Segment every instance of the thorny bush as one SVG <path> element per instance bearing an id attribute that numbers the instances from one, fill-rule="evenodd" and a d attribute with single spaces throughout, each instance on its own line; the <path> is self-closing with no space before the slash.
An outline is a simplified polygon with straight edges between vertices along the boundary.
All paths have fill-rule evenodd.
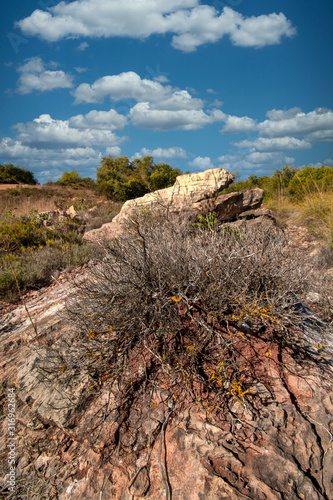
<path id="1" fill-rule="evenodd" d="M 240 368 L 239 341 L 243 341 L 249 334 L 266 339 L 272 346 L 277 343 L 295 350 L 301 349 L 299 320 L 292 307 L 297 293 L 306 291 L 311 272 L 304 263 L 300 264 L 287 252 L 283 233 L 272 224 L 252 224 L 245 228 L 228 225 L 205 229 L 180 222 L 164 221 L 140 215 L 128 221 L 127 230 L 123 236 L 100 245 L 100 255 L 90 266 L 88 277 L 78 284 L 77 297 L 69 303 L 68 312 L 71 323 L 71 330 L 50 348 L 39 364 L 45 379 L 58 378 L 68 390 L 74 385 L 85 384 L 85 398 L 93 397 L 101 391 L 101 387 L 108 383 L 119 409 L 141 400 L 156 406 L 163 394 L 165 407 L 177 412 L 191 404 L 200 404 L 211 413 L 226 406 L 231 398 L 236 398 L 241 402 L 250 397 L 254 380 L 244 375 Z"/>

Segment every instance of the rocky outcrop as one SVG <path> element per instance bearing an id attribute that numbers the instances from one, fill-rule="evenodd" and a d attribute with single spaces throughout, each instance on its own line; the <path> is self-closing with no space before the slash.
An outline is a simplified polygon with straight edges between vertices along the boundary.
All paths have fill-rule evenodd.
<path id="1" fill-rule="evenodd" d="M 269 500 L 330 500 L 333 496 L 332 472 L 333 468 L 332 428 L 333 416 L 333 369 L 326 361 L 333 358 L 333 332 L 327 329 L 326 338 L 317 336 L 315 315 L 300 303 L 295 312 L 304 323 L 306 339 L 314 357 L 305 362 L 296 361 L 290 350 L 283 350 L 252 332 L 239 336 L 234 348 L 242 361 L 242 374 L 252 373 L 255 380 L 246 397 L 233 396 L 224 408 L 206 408 L 201 404 L 194 404 L 177 415 L 172 413 L 173 407 L 158 404 L 158 398 L 162 399 L 162 393 L 156 395 L 157 404 L 144 400 L 140 406 L 113 412 L 113 394 L 106 385 L 92 398 L 84 399 L 85 381 L 71 388 L 71 402 L 66 397 L 69 387 L 48 383 L 48 373 L 41 377 L 37 361 L 47 343 L 54 343 L 71 328 L 64 315 L 68 298 L 76 291 L 71 282 L 64 282 L 35 294 L 26 304 L 30 318 L 24 305 L 2 316 L 0 332 L 2 403 L 1 444 L 1 494 L 6 495 L 8 445 L 7 388 L 14 387 L 16 403 L 16 493 L 8 498 L 38 498 L 124 500 L 143 498 L 150 500 L 165 498 L 183 500 L 195 499 L 216 500 L 262 499 Z M 84 274 L 75 279 L 84 279 Z M 309 323 L 310 314 L 314 319 Z"/>
<path id="2" fill-rule="evenodd" d="M 123 206 L 119 214 L 110 223 L 104 224 L 101 228 L 86 233 L 84 238 L 91 241 L 102 238 L 110 238 L 119 236 L 123 225 L 130 216 L 141 211 L 148 213 L 160 214 L 165 217 L 176 216 L 186 217 L 195 223 L 198 214 L 205 215 L 213 211 L 217 214 L 217 218 L 221 221 L 229 220 L 246 211 L 258 208 L 261 204 L 265 192 L 258 188 L 252 190 L 220 195 L 219 193 L 233 181 L 234 177 L 226 170 L 219 168 L 200 173 L 186 174 L 182 175 L 177 178 L 174 186 L 150 193 L 140 198 L 127 201 Z"/>
<path id="3" fill-rule="evenodd" d="M 112 221 L 122 224 L 130 214 L 136 211 L 139 207 L 143 210 L 148 210 L 152 212 L 160 212 L 167 214 L 177 213 L 197 208 L 200 211 L 200 204 L 216 197 L 220 191 L 227 187 L 233 181 L 234 176 L 224 169 L 221 168 L 217 169 L 211 169 L 201 173 L 185 174 L 178 177 L 172 187 L 163 189 L 147 194 L 143 197 L 127 201 L 123 206 L 119 214 Z"/>

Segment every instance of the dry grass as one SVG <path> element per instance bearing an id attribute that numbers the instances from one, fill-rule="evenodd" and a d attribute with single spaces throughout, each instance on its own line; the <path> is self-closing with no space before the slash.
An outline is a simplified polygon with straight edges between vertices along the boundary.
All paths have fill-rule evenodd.
<path id="1" fill-rule="evenodd" d="M 273 197 L 268 199 L 264 202 L 264 206 L 272 211 L 277 220 L 283 225 L 289 221 L 291 222 L 292 217 L 295 211 L 297 204 L 293 203 L 289 196 L 285 194 L 277 194 Z"/>
<path id="2" fill-rule="evenodd" d="M 333 250 L 333 192 L 318 192 L 306 196 L 303 202 L 299 205 L 295 215 L 297 222 L 308 227 L 316 236 L 325 240 Z"/>
<path id="3" fill-rule="evenodd" d="M 333 191 L 316 191 L 305 195 L 300 201 L 294 201 L 292 197 L 286 195 L 276 196 L 265 203 L 265 206 L 271 210 L 279 222 L 283 224 L 289 223 L 307 227 L 315 237 L 326 242 L 329 248 L 333 249 Z"/>
<path id="4" fill-rule="evenodd" d="M 19 185 L 14 188 L 0 189 L 0 218 L 4 212 L 11 212 L 16 215 L 26 215 L 33 210 L 37 210 L 38 213 L 57 210 L 56 209 L 63 210 L 78 200 L 84 200 L 89 201 L 90 205 L 96 204 L 104 199 L 95 190 L 79 187 L 76 190 L 74 187 L 60 186 L 54 184 L 46 185 L 25 187 Z"/>

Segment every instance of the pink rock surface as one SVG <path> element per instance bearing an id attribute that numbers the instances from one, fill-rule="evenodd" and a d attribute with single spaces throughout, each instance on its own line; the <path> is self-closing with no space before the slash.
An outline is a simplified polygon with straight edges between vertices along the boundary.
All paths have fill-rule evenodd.
<path id="1" fill-rule="evenodd" d="M 161 450 L 160 431 L 166 416 L 166 408 L 158 404 L 155 408 L 143 401 L 141 407 L 118 413 L 105 412 L 106 402 L 111 400 L 107 385 L 81 408 L 79 396 L 73 409 L 62 408 L 63 388 L 51 387 L 38 377 L 35 367 L 36 357 L 45 339 L 63 335 L 69 327 L 62 315 L 67 300 L 72 291 L 72 284 L 67 282 L 45 290 L 26 303 L 32 319 L 38 326 L 38 342 L 23 305 L 1 318 L 1 381 L 4 389 L 1 398 L 4 418 L 1 425 L 2 485 L 5 489 L 7 448 L 6 385 L 16 388 L 17 478 L 17 495 L 24 495 L 28 498 L 91 499 L 111 499 L 127 500 L 144 497 L 148 500 L 164 499 L 166 494 L 161 474 L 161 467 L 166 473 L 173 500 L 261 499 L 265 500 L 299 499 L 324 500 L 333 498 L 333 461 L 332 438 L 333 426 L 332 370 L 309 361 L 306 366 L 299 366 L 287 351 L 283 352 L 263 340 L 249 337 L 247 343 L 240 337 L 239 350 L 244 358 L 244 373 L 251 369 L 256 377 L 250 399 L 233 397 L 228 404 L 228 411 L 215 412 L 214 419 L 199 405 L 188 407 L 178 417 L 171 415 L 165 428 L 165 446 Z M 76 388 L 78 396 L 85 390 L 83 386 Z"/>

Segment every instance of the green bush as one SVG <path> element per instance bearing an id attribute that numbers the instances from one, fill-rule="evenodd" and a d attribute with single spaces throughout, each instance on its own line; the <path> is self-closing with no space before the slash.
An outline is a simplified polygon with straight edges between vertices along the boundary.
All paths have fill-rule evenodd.
<path id="1" fill-rule="evenodd" d="M 244 190 L 252 189 L 258 187 L 265 191 L 265 200 L 274 198 L 275 196 L 287 193 L 289 184 L 299 170 L 291 164 L 291 166 L 285 165 L 279 170 L 275 170 L 272 176 L 265 176 L 259 177 L 253 174 L 249 176 L 247 180 L 234 182 L 221 193 L 227 193 Z"/>
<path id="2" fill-rule="evenodd" d="M 79 232 L 79 222 L 74 219 L 69 219 L 46 227 L 43 223 L 43 216 L 32 213 L 28 216 L 15 217 L 10 213 L 6 213 L 0 222 L 0 297 L 4 300 L 11 300 L 18 297 L 28 289 L 46 285 L 50 282 L 51 276 L 54 272 L 72 268 L 87 261 L 90 254 L 90 248 L 85 245 Z M 19 286 L 18 291 L 17 282 Z"/>
<path id="3" fill-rule="evenodd" d="M 42 214 L 31 213 L 29 216 L 25 216 L 16 217 L 10 213 L 5 214 L 0 222 L 0 256 L 2 253 L 15 252 L 29 248 L 33 249 L 48 246 L 60 244 L 61 245 L 67 242 L 73 242 L 77 243 L 80 238 L 78 234 L 79 224 L 78 220 L 72 219 L 66 220 L 49 227 L 43 225 Z"/>
<path id="4" fill-rule="evenodd" d="M 255 175 L 250 175 L 249 178 L 243 181 L 237 181 L 232 183 L 220 193 L 224 194 L 246 190 L 252 189 L 258 187 L 265 190 L 265 193 L 270 193 L 272 190 L 272 178 L 268 176 L 258 177 Z"/>
<path id="5" fill-rule="evenodd" d="M 20 167 L 16 167 L 11 164 L 7 164 L 3 165 L 0 165 L 0 183 L 11 184 L 11 183 L 16 184 L 29 184 L 34 185 L 38 184 L 32 172 L 21 168 Z"/>
<path id="6" fill-rule="evenodd" d="M 152 192 L 153 191 L 173 186 L 178 176 L 181 175 L 181 171 L 166 164 L 156 164 L 153 168 L 148 180 L 149 188 Z"/>
<path id="7" fill-rule="evenodd" d="M 67 186 L 78 187 L 76 186 L 94 188 L 95 186 L 95 182 L 90 177 L 84 178 L 75 170 L 70 171 L 72 172 L 64 172 L 61 178 L 54 184 L 57 184 Z"/>
<path id="8" fill-rule="evenodd" d="M 303 198 L 307 194 L 315 192 L 322 192 L 333 188 L 333 168 L 330 167 L 323 166 L 319 168 L 311 167 L 306 167 L 302 170 L 298 171 L 296 175 L 292 178 L 289 184 L 289 193 L 293 195 L 298 198 Z"/>
<path id="9" fill-rule="evenodd" d="M 92 250 L 90 246 L 74 243 L 68 243 L 61 246 L 48 246 L 34 250 L 30 249 L 23 252 L 17 255 L 13 254 L 1 256 L 0 265 L 0 299 L 6 301 L 11 301 L 17 299 L 29 289 L 34 289 L 49 285 L 52 280 L 52 276 L 62 271 L 69 271 L 84 264 L 91 258 Z"/>

